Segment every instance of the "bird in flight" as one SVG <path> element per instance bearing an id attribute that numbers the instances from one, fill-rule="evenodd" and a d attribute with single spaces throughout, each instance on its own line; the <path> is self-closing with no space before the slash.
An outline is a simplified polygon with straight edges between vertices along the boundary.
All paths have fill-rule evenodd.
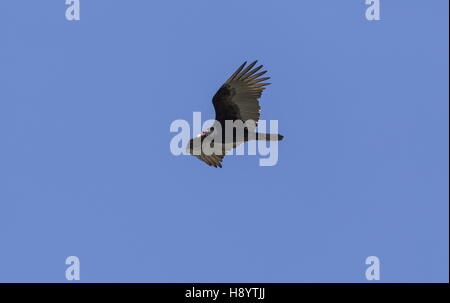
<path id="1" fill-rule="evenodd" d="M 217 91 L 212 100 L 215 111 L 215 121 L 212 127 L 204 131 L 196 137 L 191 139 L 186 148 L 187 152 L 193 155 L 210 166 L 218 167 L 222 167 L 222 162 L 224 157 L 227 152 L 246 142 L 253 140 L 278 141 L 283 139 L 283 135 L 275 134 L 258 133 L 256 130 L 257 124 L 260 117 L 260 107 L 258 99 L 260 98 L 265 87 L 271 83 L 263 82 L 271 78 L 269 77 L 261 77 L 268 71 L 260 71 L 263 67 L 262 65 L 255 67 L 257 60 L 246 67 L 247 62 L 244 62 Z M 231 123 L 234 127 L 230 133 L 228 126 Z M 209 151 L 205 151 L 205 146 L 209 147 Z"/>

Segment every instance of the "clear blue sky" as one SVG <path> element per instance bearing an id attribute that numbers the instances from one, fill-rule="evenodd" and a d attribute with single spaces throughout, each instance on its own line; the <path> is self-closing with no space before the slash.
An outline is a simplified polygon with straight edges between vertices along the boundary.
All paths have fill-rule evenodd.
<path id="1" fill-rule="evenodd" d="M 0 2 L 0 282 L 65 282 L 65 257 L 75 255 L 81 259 L 81 282 L 365 282 L 365 257 L 375 255 L 381 260 L 381 282 L 448 282 L 448 164 L 448 0 L 381 0 L 381 21 L 366 21 L 364 0 L 340 1 L 329 0 L 287 1 L 151 1 L 81 0 L 81 22 L 66 21 L 64 0 L 4 0 Z M 210 98 L 231 72 L 244 60 L 258 59 L 269 70 L 272 84 L 262 95 L 262 119 L 279 119 L 280 132 L 286 137 L 281 143 L 278 166 L 260 167 L 256 156 L 228 157 L 222 169 L 211 168 L 191 156 L 174 157 L 170 152 L 170 123 L 176 119 L 192 120 L 192 111 L 201 111 L 205 119 L 215 117 Z"/>

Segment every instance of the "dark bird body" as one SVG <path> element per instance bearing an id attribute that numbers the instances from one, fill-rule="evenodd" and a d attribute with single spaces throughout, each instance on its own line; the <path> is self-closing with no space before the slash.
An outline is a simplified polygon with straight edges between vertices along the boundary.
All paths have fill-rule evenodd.
<path id="1" fill-rule="evenodd" d="M 195 138 L 191 139 L 187 147 L 188 152 L 194 155 L 209 165 L 216 167 L 222 167 L 221 163 L 226 152 L 242 144 L 251 140 L 271 140 L 275 141 L 282 140 L 283 136 L 276 134 L 265 134 L 256 132 L 257 123 L 260 117 L 260 107 L 258 99 L 262 96 L 262 92 L 269 83 L 263 82 L 271 78 L 269 77 L 260 77 L 268 71 L 263 71 L 259 72 L 263 66 L 261 65 L 255 68 L 256 61 L 245 67 L 246 63 L 245 61 L 218 90 L 212 100 L 216 114 L 215 121 L 212 127 L 203 132 Z M 207 153 L 201 147 L 205 139 L 212 142 L 208 145 L 212 148 L 217 147 L 215 153 Z M 229 132 L 229 125 L 233 123 L 242 126 L 234 128 L 232 132 Z"/>

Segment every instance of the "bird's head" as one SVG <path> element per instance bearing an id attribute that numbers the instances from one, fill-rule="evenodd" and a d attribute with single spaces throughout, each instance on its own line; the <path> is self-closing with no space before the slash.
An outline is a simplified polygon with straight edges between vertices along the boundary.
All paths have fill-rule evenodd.
<path id="1" fill-rule="evenodd" d="M 210 133 L 210 130 L 205 130 L 207 131 L 203 131 L 195 137 L 191 139 L 188 143 L 186 147 L 186 151 L 190 154 L 194 154 L 194 150 L 200 152 L 203 139 Z"/>

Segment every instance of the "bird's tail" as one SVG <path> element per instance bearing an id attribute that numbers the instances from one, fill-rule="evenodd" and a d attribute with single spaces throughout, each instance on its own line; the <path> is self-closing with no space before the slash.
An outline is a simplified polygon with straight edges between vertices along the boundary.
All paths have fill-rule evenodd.
<path id="1" fill-rule="evenodd" d="M 280 141 L 285 137 L 279 134 L 272 134 L 258 133 L 257 136 L 257 140 L 274 141 Z"/>

